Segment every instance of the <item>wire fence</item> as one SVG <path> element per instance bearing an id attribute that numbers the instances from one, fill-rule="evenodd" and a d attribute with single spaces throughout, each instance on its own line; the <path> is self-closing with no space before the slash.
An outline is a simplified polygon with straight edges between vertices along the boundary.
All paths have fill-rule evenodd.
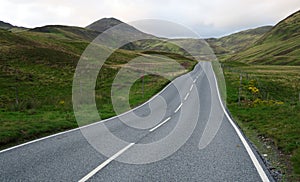
<path id="1" fill-rule="evenodd" d="M 237 89 L 238 91 L 237 102 L 240 103 L 244 100 L 249 100 L 257 98 L 268 101 L 280 101 L 292 104 L 300 103 L 300 80 L 297 81 L 297 77 L 292 79 L 290 75 L 289 76 L 283 75 L 276 75 L 276 77 L 273 75 L 260 75 L 254 71 L 250 73 L 244 70 L 238 69 L 234 67 L 221 65 L 227 78 L 231 81 L 236 82 Z M 282 77 L 285 76 L 285 82 L 283 85 Z M 255 93 L 255 88 L 257 88 L 257 93 Z M 231 76 L 227 75 L 231 73 Z"/>

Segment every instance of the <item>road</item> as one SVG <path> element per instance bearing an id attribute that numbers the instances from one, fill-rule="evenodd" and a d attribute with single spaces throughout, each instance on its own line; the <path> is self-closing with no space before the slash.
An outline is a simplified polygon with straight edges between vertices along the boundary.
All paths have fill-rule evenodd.
<path id="1" fill-rule="evenodd" d="M 54 135 L 1 151 L 0 156 L 0 181 L 137 181 L 269 181 L 273 180 L 261 159 L 230 118 L 222 105 L 210 63 L 201 63 L 202 67 L 198 64 L 193 71 L 176 79 L 161 92 L 145 104 L 121 116 L 99 122 L 81 129 L 76 129 Z M 129 125 L 138 122 L 134 117 L 130 120 L 133 113 L 146 119 L 152 109 L 153 113 L 158 112 L 157 116 L 161 116 L 160 107 L 165 107 L 166 111 L 161 119 L 149 128 L 136 129 L 121 122 L 124 118 L 129 120 Z M 117 144 L 108 142 L 107 131 L 99 132 L 104 125 L 111 134 L 127 142 Z M 93 145 L 104 138 L 108 149 L 101 144 L 101 149 Z M 170 138 L 163 146 L 159 141 L 163 138 Z M 146 144 L 156 143 L 158 144 L 146 146 L 144 150 L 139 150 Z M 162 97 L 165 103 L 159 102 Z M 100 151 L 104 150 L 104 156 Z"/>

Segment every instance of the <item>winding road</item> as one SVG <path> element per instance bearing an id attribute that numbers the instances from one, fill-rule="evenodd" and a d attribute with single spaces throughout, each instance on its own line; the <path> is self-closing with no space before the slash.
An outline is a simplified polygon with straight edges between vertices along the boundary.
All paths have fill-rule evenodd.
<path id="1" fill-rule="evenodd" d="M 105 120 L 83 127 L 60 133 L 0 151 L 0 181 L 128 181 L 264 181 L 273 181 L 273 179 L 259 156 L 229 116 L 222 103 L 211 63 L 204 62 L 198 64 L 193 71 L 177 78 L 159 93 L 143 105 L 120 116 Z M 151 113 L 160 116 L 163 107 L 165 111 L 160 120 L 147 128 L 135 128 L 130 125 L 140 122 L 133 115 L 147 118 Z M 107 131 L 126 142 L 114 145 L 114 142 L 108 142 Z M 164 138 L 168 138 L 165 142 L 158 142 Z M 97 146 L 93 146 L 98 142 L 103 142 Z M 103 148 L 106 155 L 101 154 Z M 127 124 L 121 122 L 127 120 Z M 141 160 L 147 161 L 144 164 Z M 140 149 L 145 146 L 144 150 Z"/>

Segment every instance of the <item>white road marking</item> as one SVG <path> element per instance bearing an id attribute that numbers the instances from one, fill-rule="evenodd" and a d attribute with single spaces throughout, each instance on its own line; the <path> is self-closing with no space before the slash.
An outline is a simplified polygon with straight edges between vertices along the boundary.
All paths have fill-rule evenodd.
<path id="1" fill-rule="evenodd" d="M 187 99 L 190 93 L 187 93 L 187 94 L 184 99 L 184 100 L 188 100 Z"/>
<path id="2" fill-rule="evenodd" d="M 183 103 L 181 103 L 174 112 L 175 113 L 177 113 L 180 108 L 181 108 L 182 104 Z"/>
<path id="3" fill-rule="evenodd" d="M 197 77 L 193 82 L 194 84 L 197 80 Z"/>
<path id="4" fill-rule="evenodd" d="M 192 84 L 190 88 L 190 91 L 192 91 L 194 85 Z"/>
<path id="5" fill-rule="evenodd" d="M 164 124 L 172 118 L 170 117 L 169 117 L 162 122 L 153 128 L 149 130 L 151 132 L 155 130 Z"/>
<path id="6" fill-rule="evenodd" d="M 106 166 L 112 161 L 115 159 L 127 150 L 136 143 L 131 143 L 124 148 L 118 152 L 108 159 L 93 170 L 81 179 L 80 178 L 79 182 L 84 182 L 86 181 L 102 169 Z"/>
<path id="7" fill-rule="evenodd" d="M 218 99 L 219 99 L 221 106 L 226 116 L 231 124 L 238 135 L 244 146 L 252 161 L 261 178 L 263 182 L 269 182 L 269 180 L 265 172 L 260 164 L 257 159 L 251 148 L 244 137 L 241 132 L 236 125 L 227 112 L 223 104 L 219 91 L 219 89 L 216 77 L 213 71 L 213 74 L 217 90 Z"/>
<path id="8" fill-rule="evenodd" d="M 55 134 L 45 137 L 41 138 L 31 141 L 25 143 L 12 147 L 5 149 L 0 151 L 0 153 L 4 153 L 4 152 L 12 150 L 26 145 L 34 143 L 40 141 L 53 137 L 67 133 L 75 131 L 79 129 L 80 128 L 76 128 L 74 129 L 73 129 L 66 131 Z"/>

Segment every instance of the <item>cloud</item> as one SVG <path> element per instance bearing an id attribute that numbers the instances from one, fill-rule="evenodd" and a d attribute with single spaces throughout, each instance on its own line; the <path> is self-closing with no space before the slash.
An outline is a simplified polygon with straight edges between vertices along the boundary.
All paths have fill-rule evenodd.
<path id="1" fill-rule="evenodd" d="M 230 33 L 234 31 L 265 25 L 275 24 L 276 23 L 290 14 L 300 9 L 300 0 L 225 0 L 191 0 L 187 1 L 177 0 L 107 0 L 41 0 L 0 0 L 0 20 L 21 26 L 32 27 L 41 26 L 49 24 L 62 24 L 80 26 L 85 26 L 103 17 L 114 17 L 126 22 L 143 19 L 161 19 L 175 22 L 189 27 L 201 35 L 206 37 L 215 36 L 219 36 Z"/>

